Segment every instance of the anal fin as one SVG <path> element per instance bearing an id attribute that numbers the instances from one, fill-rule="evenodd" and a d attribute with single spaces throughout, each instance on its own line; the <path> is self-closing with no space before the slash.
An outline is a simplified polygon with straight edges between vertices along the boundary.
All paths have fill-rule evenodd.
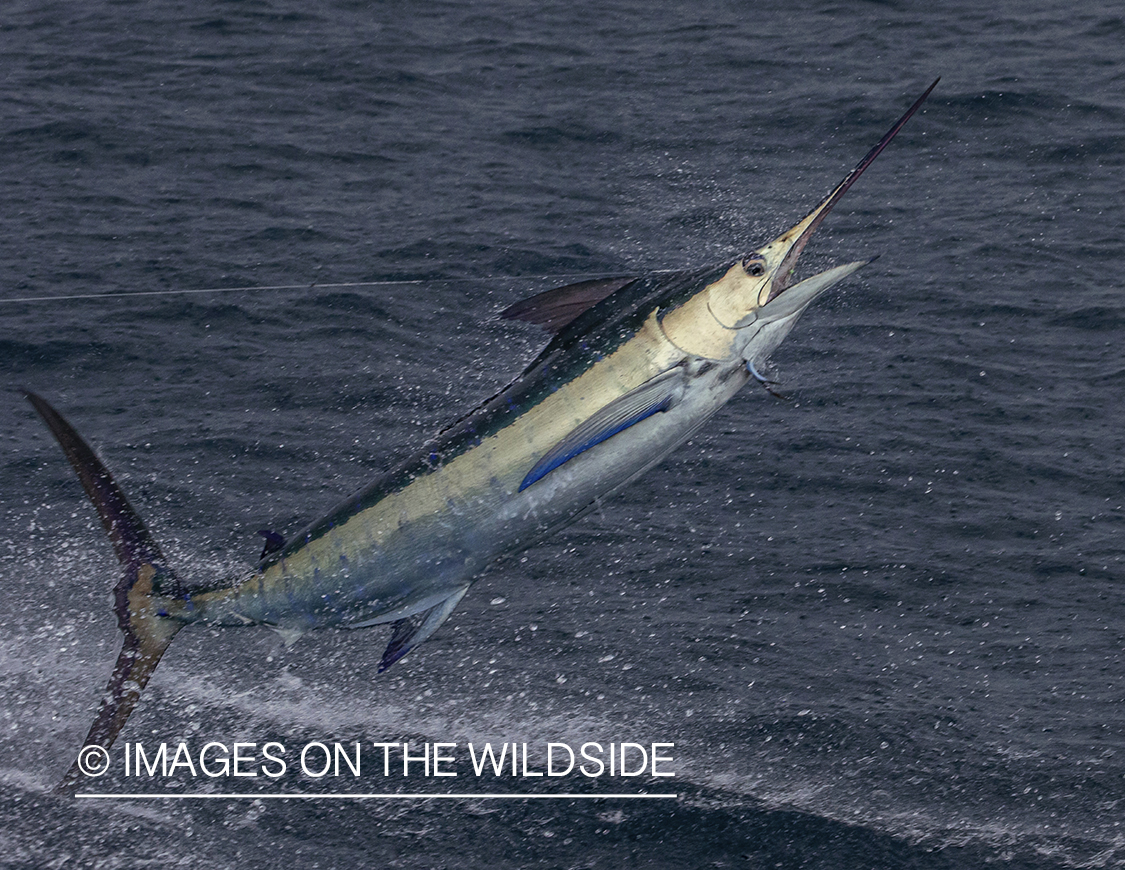
<path id="1" fill-rule="evenodd" d="M 293 627 L 271 626 L 281 639 L 286 649 L 291 648 L 305 633 L 305 628 Z"/>
<path id="2" fill-rule="evenodd" d="M 392 636 L 379 664 L 378 672 L 382 673 L 411 650 L 431 636 L 449 616 L 466 593 L 469 587 L 465 586 L 427 610 L 399 620 L 394 623 Z"/>

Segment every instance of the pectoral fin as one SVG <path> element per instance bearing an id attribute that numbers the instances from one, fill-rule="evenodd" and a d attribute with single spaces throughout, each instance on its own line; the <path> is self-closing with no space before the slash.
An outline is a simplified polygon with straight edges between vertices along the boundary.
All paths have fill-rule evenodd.
<path id="1" fill-rule="evenodd" d="M 667 410 L 682 394 L 684 386 L 684 374 L 679 367 L 661 374 L 605 406 L 572 431 L 541 458 L 525 477 L 519 488 L 521 492 L 580 454 L 653 415 Z"/>
<path id="2" fill-rule="evenodd" d="M 392 636 L 379 664 L 378 672 L 382 673 L 404 656 L 412 649 L 430 637 L 450 615 L 470 587 L 465 586 L 434 606 L 422 612 L 399 620 L 394 623 Z"/>

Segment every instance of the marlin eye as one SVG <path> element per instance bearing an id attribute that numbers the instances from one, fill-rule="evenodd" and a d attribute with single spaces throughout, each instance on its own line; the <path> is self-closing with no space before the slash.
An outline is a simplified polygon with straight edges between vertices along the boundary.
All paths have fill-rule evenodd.
<path id="1" fill-rule="evenodd" d="M 750 276 L 759 277 L 765 274 L 765 263 L 762 258 L 752 255 L 744 260 L 742 264 L 745 270 Z"/>

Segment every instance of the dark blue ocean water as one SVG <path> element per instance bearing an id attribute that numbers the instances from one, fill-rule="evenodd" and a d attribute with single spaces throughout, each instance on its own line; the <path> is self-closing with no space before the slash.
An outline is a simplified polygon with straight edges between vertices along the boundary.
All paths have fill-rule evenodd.
<path id="1" fill-rule="evenodd" d="M 485 574 L 437 636 L 378 678 L 385 631 L 310 634 L 289 648 L 268 629 L 186 631 L 165 659 L 121 739 L 132 742 L 368 742 L 674 742 L 674 779 L 491 778 L 385 779 L 369 766 L 362 779 L 127 779 L 117 767 L 99 783 L 107 792 L 352 791 L 676 792 L 676 801 L 74 801 L 48 795 L 80 743 L 116 652 L 112 553 L 56 445 L 13 388 L 3 400 L 0 579 L 0 865 L 15 867 L 665 867 L 1107 867 L 1125 864 L 1125 568 L 1121 554 L 1125 360 L 1125 17 L 1117 4 L 744 4 L 260 2 L 7 3 L 0 17 L 0 384 L 41 391 L 94 443 L 182 572 L 203 581 L 254 561 L 263 527 L 294 531 L 514 376 L 543 346 L 542 334 L 494 316 L 514 300 L 577 277 L 703 266 L 744 253 L 806 214 L 938 74 L 934 95 L 828 220 L 803 258 L 805 272 L 880 253 L 881 258 L 809 312 L 771 363 L 787 401 L 748 388 L 671 459 L 572 527 Z"/>

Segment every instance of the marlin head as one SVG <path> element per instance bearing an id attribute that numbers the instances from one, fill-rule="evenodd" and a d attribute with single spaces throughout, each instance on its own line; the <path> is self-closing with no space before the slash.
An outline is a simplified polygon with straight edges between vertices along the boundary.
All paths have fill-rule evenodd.
<path id="1" fill-rule="evenodd" d="M 923 103 L 937 84 L 936 79 L 845 178 L 804 218 L 772 241 L 734 263 L 720 278 L 679 308 L 666 314 L 662 323 L 666 334 L 680 349 L 709 358 L 727 358 L 739 354 L 750 363 L 767 356 L 785 336 L 807 306 L 827 289 L 872 260 L 859 261 L 836 267 L 790 286 L 798 259 L 813 234 L 839 200 L 889 143 Z"/>

